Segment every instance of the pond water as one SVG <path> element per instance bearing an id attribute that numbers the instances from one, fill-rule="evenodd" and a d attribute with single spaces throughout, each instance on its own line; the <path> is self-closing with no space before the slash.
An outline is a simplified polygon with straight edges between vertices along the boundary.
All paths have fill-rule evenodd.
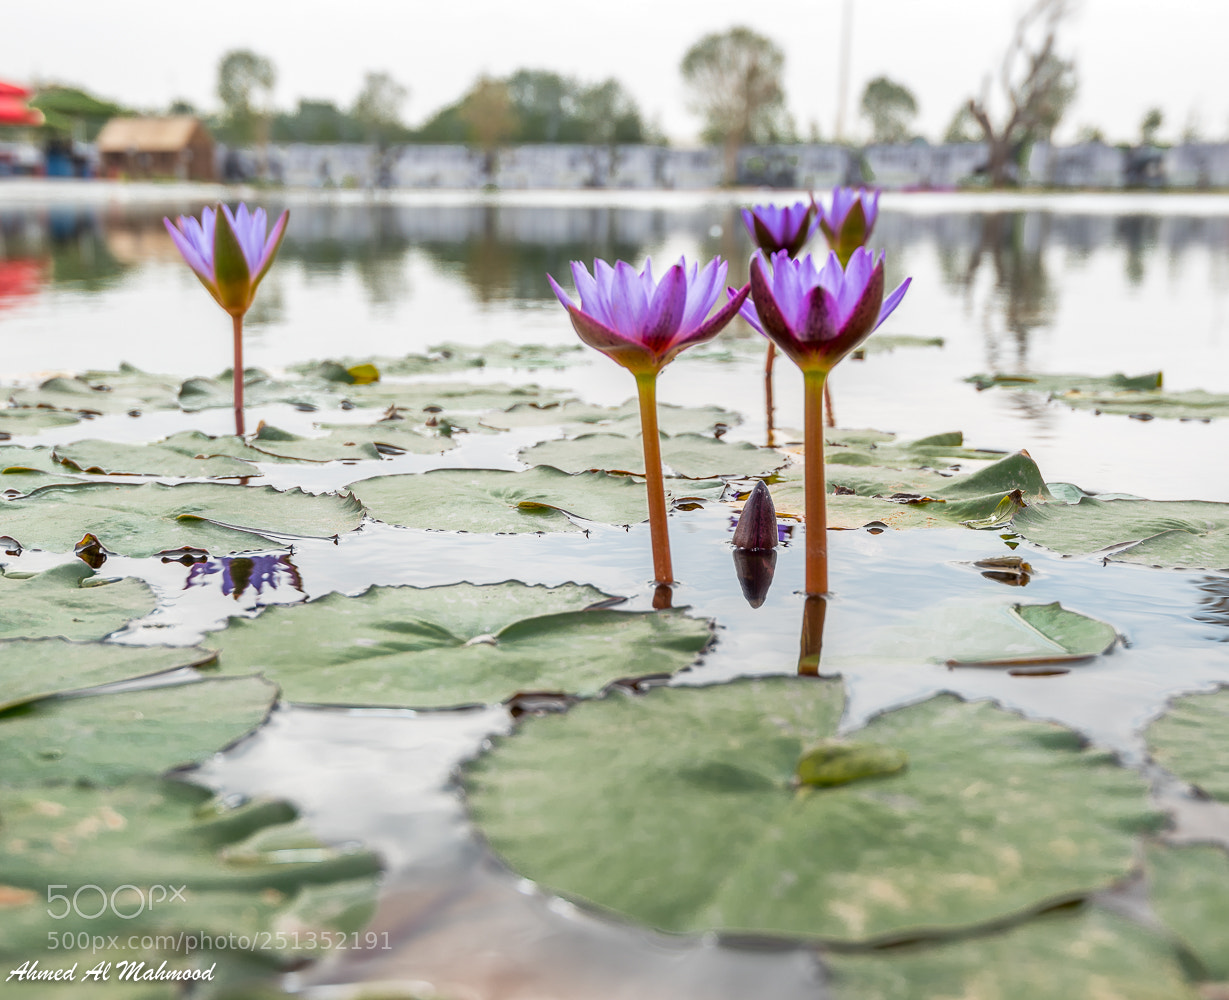
<path id="1" fill-rule="evenodd" d="M 1229 420 L 1140 419 L 1079 408 L 1022 388 L 977 389 L 965 380 L 976 374 L 1131 376 L 1162 371 L 1166 390 L 1229 393 L 1229 198 L 887 195 L 871 244 L 886 251 L 889 288 L 910 274 L 910 293 L 881 333 L 920 339 L 840 365 L 831 381 L 838 428 L 874 428 L 909 440 L 959 429 L 972 448 L 1030 453 L 1047 481 L 1162 500 L 1229 501 Z M 202 766 L 192 777 L 222 792 L 289 798 L 327 841 L 361 841 L 380 853 L 388 871 L 373 928 L 388 935 L 389 949 L 338 955 L 291 976 L 291 989 L 374 981 L 468 997 L 824 997 L 825 967 L 814 951 L 790 941 L 742 942 L 651 933 L 573 906 L 504 870 L 469 824 L 453 776 L 457 766 L 514 725 L 507 709 L 325 709 L 281 703 L 256 735 Z M 1229 844 L 1229 822 L 1147 761 L 1140 731 L 1176 695 L 1229 682 L 1229 576 L 1060 556 L 1005 532 L 951 529 L 831 531 L 832 587 L 822 646 L 848 684 L 845 730 L 894 707 L 946 690 L 1069 726 L 1155 779 L 1155 800 L 1175 810 L 1181 824 Z M 567 277 L 569 260 L 727 257 L 731 284 L 744 282 L 750 248 L 732 194 L 591 195 L 291 197 L 288 237 L 247 321 L 246 362 L 276 375 L 306 361 L 422 353 L 440 343 L 573 345 L 575 337 L 544 276 Z M 225 319 L 183 264 L 162 227 L 161 216 L 200 209 L 182 190 L 101 203 L 0 194 L 0 382 L 31 387 L 51 374 L 114 370 L 123 362 L 170 376 L 215 375 L 231 363 Z M 112 638 L 122 644 L 206 642 L 231 616 L 373 586 L 577 582 L 626 598 L 630 610 L 652 607 L 647 524 L 622 529 L 595 523 L 582 533 L 485 535 L 405 529 L 373 521 L 338 539 L 295 539 L 290 573 L 266 587 L 224 593 L 222 578 L 179 563 L 112 556 L 106 572 L 147 580 L 160 606 Z M 780 551 L 767 601 L 753 610 L 741 595 L 729 547 L 730 508 L 711 502 L 671 514 L 677 606 L 716 622 L 716 644 L 673 682 L 690 686 L 795 669 L 803 617 L 801 527 Z M 1110 654 L 1055 676 L 1029 676 L 859 656 L 869 637 L 1001 598 L 1062 606 L 1112 624 L 1126 641 Z M 681 355 L 660 378 L 660 402 L 695 407 L 718 404 L 743 416 L 724 439 L 763 445 L 769 434 L 758 337 L 739 321 L 708 350 Z M 503 435 L 468 434 L 451 452 L 312 466 L 261 464 L 258 483 L 325 493 L 370 476 L 445 468 L 524 469 L 516 451 L 560 432 L 532 425 Z M 598 405 L 619 405 L 633 393 L 631 376 L 589 351 L 561 367 L 514 371 L 496 365 L 423 379 L 536 383 Z M 66 444 L 86 437 L 145 443 L 188 428 L 225 435 L 231 418 L 227 408 L 111 415 L 11 439 L 10 444 Z M 775 443 L 799 440 L 802 379 L 789 363 L 777 362 L 772 420 Z M 1016 553 L 1032 564 L 1027 586 L 1009 594 L 971 563 Z M 248 418 L 311 436 L 318 414 L 278 403 L 250 407 Z M 72 557 L 28 550 L 3 565 L 33 572 Z"/>

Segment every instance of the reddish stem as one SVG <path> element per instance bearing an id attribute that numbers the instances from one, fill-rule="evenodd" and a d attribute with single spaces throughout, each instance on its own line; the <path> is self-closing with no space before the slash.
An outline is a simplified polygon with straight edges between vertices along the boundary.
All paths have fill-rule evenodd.
<path id="1" fill-rule="evenodd" d="M 636 374 L 646 475 L 646 484 L 655 580 L 656 584 L 670 584 L 674 582 L 669 545 L 664 487 L 656 404 L 656 372 Z"/>
<path id="2" fill-rule="evenodd" d="M 242 337 L 243 333 L 243 318 L 240 314 L 232 316 L 233 324 L 234 357 L 233 368 L 233 388 L 236 435 L 242 438 L 245 434 L 244 419 L 244 373 Z"/>
<path id="3" fill-rule="evenodd" d="M 828 566 L 824 456 L 823 397 L 827 371 L 804 371 L 804 435 L 805 455 L 804 472 L 805 494 L 805 591 L 807 595 L 822 595 L 828 593 Z"/>
<path id="4" fill-rule="evenodd" d="M 765 391 L 766 417 L 767 430 L 766 437 L 766 447 L 775 447 L 774 409 L 773 372 L 775 357 L 775 344 L 769 340 L 767 348 L 764 373 Z"/>

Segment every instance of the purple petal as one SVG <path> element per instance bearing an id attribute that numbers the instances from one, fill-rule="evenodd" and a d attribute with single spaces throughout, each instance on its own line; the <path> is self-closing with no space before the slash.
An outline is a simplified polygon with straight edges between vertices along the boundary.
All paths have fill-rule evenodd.
<path id="1" fill-rule="evenodd" d="M 853 253 L 848 266 L 845 270 L 843 284 L 837 299 L 839 318 L 837 323 L 841 326 L 854 310 L 866 287 L 874 267 L 873 255 L 863 248 L 857 248 Z"/>
<path id="2" fill-rule="evenodd" d="M 885 300 L 883 304 L 878 318 L 875 325 L 876 328 L 888 318 L 903 298 L 911 282 L 911 277 L 907 277 L 904 282 L 893 291 Z"/>
<path id="3" fill-rule="evenodd" d="M 693 275 L 687 290 L 687 304 L 680 326 L 684 330 L 689 330 L 701 324 L 719 297 L 720 289 L 725 283 L 728 266 L 719 258 L 713 258 L 697 275 Z"/>
<path id="4" fill-rule="evenodd" d="M 753 302 L 749 296 L 744 296 L 742 303 L 739 308 L 739 315 L 758 332 L 763 335 L 764 331 Z M 727 288 L 727 299 L 732 299 L 741 293 L 742 289 Z"/>
<path id="5" fill-rule="evenodd" d="M 643 333 L 646 344 L 652 346 L 668 343 L 678 331 L 688 302 L 688 287 L 684 267 L 680 262 L 667 270 L 651 301 Z"/>
<path id="6" fill-rule="evenodd" d="M 805 316 L 803 322 L 798 329 L 798 339 L 813 348 L 817 347 L 835 338 L 838 330 L 837 303 L 834 297 L 821 286 L 814 286 L 804 299 Z"/>
<path id="7" fill-rule="evenodd" d="M 610 300 L 610 314 L 613 328 L 622 334 L 630 336 L 639 336 L 643 330 L 648 304 L 640 277 L 627 262 L 619 261 L 615 263 Z"/>
<path id="8" fill-rule="evenodd" d="M 703 324 L 691 332 L 684 331 L 684 335 L 676 338 L 671 346 L 676 348 L 702 342 L 712 338 L 729 323 L 747 300 L 751 289 L 750 283 L 735 293 L 723 307 Z"/>
<path id="9" fill-rule="evenodd" d="M 569 310 L 578 308 L 576 303 L 571 300 L 551 275 L 548 272 L 547 278 L 550 285 L 557 297 L 560 303 Z"/>
<path id="10" fill-rule="evenodd" d="M 759 255 L 752 257 L 750 268 L 750 293 L 759 319 L 762 332 L 780 345 L 786 343 L 793 343 L 795 339 L 794 331 L 774 294 L 772 285 Z"/>
<path id="11" fill-rule="evenodd" d="M 882 260 L 873 267 L 862 292 L 850 314 L 844 317 L 841 323 L 839 332 L 842 339 L 852 338 L 850 349 L 871 333 L 877 324 L 883 300 L 884 282 L 884 270 Z"/>
<path id="12" fill-rule="evenodd" d="M 187 235 L 173 225 L 168 218 L 164 218 L 164 223 L 175 245 L 185 260 L 196 274 L 206 281 L 213 282 L 213 270 L 210 262 L 204 259 Z"/>

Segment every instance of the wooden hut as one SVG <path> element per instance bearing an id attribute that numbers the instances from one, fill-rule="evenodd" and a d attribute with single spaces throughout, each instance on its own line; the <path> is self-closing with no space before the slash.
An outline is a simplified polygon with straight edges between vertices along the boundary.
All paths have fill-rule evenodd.
<path id="1" fill-rule="evenodd" d="M 97 139 L 97 148 L 104 174 L 110 177 L 125 176 L 131 178 L 167 178 L 183 180 L 211 181 L 215 179 L 213 138 L 200 120 L 192 116 L 177 116 L 162 118 L 113 118 L 104 126 Z"/>

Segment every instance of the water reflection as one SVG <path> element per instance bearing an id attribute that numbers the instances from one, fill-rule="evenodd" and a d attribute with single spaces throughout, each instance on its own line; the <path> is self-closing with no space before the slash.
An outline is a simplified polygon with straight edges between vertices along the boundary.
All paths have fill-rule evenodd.
<path id="1" fill-rule="evenodd" d="M 187 576 L 184 589 L 217 583 L 223 595 L 238 602 L 245 593 L 251 592 L 250 600 L 267 591 L 271 592 L 284 588 L 292 589 L 305 595 L 301 575 L 287 553 L 275 554 L 257 554 L 207 559 L 192 565 Z"/>
<path id="2" fill-rule="evenodd" d="M 1196 585 L 1200 595 L 1198 609 L 1192 616 L 1195 620 L 1228 629 L 1216 638 L 1223 642 L 1229 642 L 1229 576 L 1207 576 L 1197 581 Z"/>

